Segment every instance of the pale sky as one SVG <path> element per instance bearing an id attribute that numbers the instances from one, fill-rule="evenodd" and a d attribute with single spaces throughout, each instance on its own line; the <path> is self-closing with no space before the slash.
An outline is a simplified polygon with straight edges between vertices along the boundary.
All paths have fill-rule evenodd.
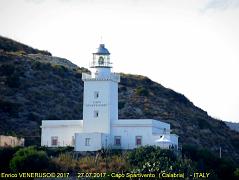
<path id="1" fill-rule="evenodd" d="M 111 53 L 111 57 L 114 67 L 113 71 L 144 75 L 165 86 L 183 94 L 197 106 L 208 112 L 212 116 L 227 121 L 239 122 L 239 5 L 239 0 L 0 0 L 0 35 L 8 37 L 39 49 L 48 50 L 55 56 L 66 58 L 81 67 L 88 67 L 93 52 L 100 42 L 101 37 L 103 42 Z"/>

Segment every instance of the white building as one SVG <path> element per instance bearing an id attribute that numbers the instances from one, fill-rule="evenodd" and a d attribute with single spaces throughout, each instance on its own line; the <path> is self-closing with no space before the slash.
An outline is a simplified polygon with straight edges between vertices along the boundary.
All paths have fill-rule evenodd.
<path id="1" fill-rule="evenodd" d="M 42 126 L 41 145 L 50 147 L 67 146 L 74 146 L 76 151 L 96 151 L 103 148 L 124 149 L 132 149 L 139 146 L 154 145 L 164 148 L 178 148 L 178 136 L 174 134 L 170 134 L 170 124 L 162 122 L 158 120 L 148 119 L 118 119 L 118 83 L 120 82 L 120 78 L 119 74 L 113 73 L 111 71 L 110 52 L 105 48 L 104 44 L 101 43 L 96 53 L 93 53 L 93 60 L 91 63 L 91 67 L 94 71 L 91 75 L 82 73 L 82 79 L 84 83 L 83 112 L 83 120 L 42 120 Z"/>

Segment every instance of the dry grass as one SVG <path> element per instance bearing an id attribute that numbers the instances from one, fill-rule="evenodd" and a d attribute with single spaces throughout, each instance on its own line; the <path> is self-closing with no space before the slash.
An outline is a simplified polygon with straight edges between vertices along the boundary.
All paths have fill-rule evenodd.
<path id="1" fill-rule="evenodd" d="M 72 155 L 68 153 L 63 153 L 65 154 L 60 154 L 57 158 L 53 158 L 52 161 L 57 167 L 58 168 L 62 171 L 67 172 L 72 172 L 76 171 L 80 169 L 78 165 L 78 161 L 75 159 L 74 159 Z"/>
<path id="2" fill-rule="evenodd" d="M 59 157 L 55 158 L 52 160 L 56 167 L 63 171 L 80 172 L 121 172 L 128 169 L 129 168 L 129 164 L 126 159 L 126 158 L 121 155 L 114 155 L 106 157 L 98 156 L 88 156 L 82 157 L 78 160 L 74 158 L 71 154 L 67 153 L 63 154 L 60 154 Z"/>

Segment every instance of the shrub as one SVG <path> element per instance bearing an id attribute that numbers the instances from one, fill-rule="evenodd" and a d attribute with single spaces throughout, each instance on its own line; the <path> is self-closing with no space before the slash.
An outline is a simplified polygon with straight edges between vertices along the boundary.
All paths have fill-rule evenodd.
<path id="1" fill-rule="evenodd" d="M 0 148 L 0 171 L 4 172 L 8 172 L 9 170 L 9 166 L 10 160 L 11 160 L 13 156 L 19 148 L 20 147 L 16 147 L 14 148 L 9 147 L 7 148 Z"/>
<path id="2" fill-rule="evenodd" d="M 41 172 L 47 169 L 49 164 L 49 159 L 47 155 L 44 151 L 38 151 L 33 147 L 26 147 L 28 148 L 24 148 L 17 151 L 14 156 L 11 160 L 10 163 L 10 167 L 12 171 L 17 172 L 37 172 Z"/>
<path id="3" fill-rule="evenodd" d="M 127 91 L 127 88 L 124 86 L 123 86 L 119 88 L 119 91 Z"/>
<path id="4" fill-rule="evenodd" d="M 234 172 L 235 177 L 238 177 L 239 179 L 239 168 L 237 168 Z"/>
<path id="5" fill-rule="evenodd" d="M 11 115 L 15 114 L 17 111 L 18 113 L 18 111 L 20 104 L 17 104 L 17 103 L 6 100 L 0 99 L 0 110 L 1 110 L 7 113 L 11 113 Z"/>
<path id="6" fill-rule="evenodd" d="M 141 166 L 147 162 L 157 162 L 160 157 L 164 157 L 170 160 L 176 161 L 176 157 L 175 155 L 172 151 L 168 150 L 164 150 L 159 148 L 161 147 L 151 146 L 146 146 L 144 147 L 140 147 L 135 149 L 128 154 L 128 157 L 129 163 L 135 166 Z"/>
<path id="7" fill-rule="evenodd" d="M 43 64 L 38 61 L 34 60 L 33 60 L 31 65 L 33 70 L 37 70 L 41 68 L 41 64 Z"/>
<path id="8" fill-rule="evenodd" d="M 147 147 L 142 147 L 135 149 L 129 153 L 128 158 L 129 161 L 133 167 L 132 172 L 135 173 L 151 173 L 170 172 L 175 173 L 180 172 L 184 172 L 186 176 L 188 176 L 193 173 L 196 169 L 191 160 L 189 159 L 182 159 L 176 156 L 172 151 L 168 150 L 161 149 L 158 147 L 153 146 L 149 146 Z"/>
<path id="9" fill-rule="evenodd" d="M 58 74 L 62 76 L 65 76 L 63 75 L 67 72 L 67 68 L 64 66 L 56 64 L 55 64 L 53 65 L 52 66 L 54 71 Z"/>
<path id="10" fill-rule="evenodd" d="M 41 146 L 40 148 L 39 146 L 37 150 L 45 151 L 49 157 L 56 157 L 60 155 L 60 154 L 72 152 L 74 148 L 69 146 L 63 147 L 55 147 L 57 148 L 47 147 Z"/>
<path id="11" fill-rule="evenodd" d="M 140 96 L 148 96 L 149 95 L 149 91 L 143 87 L 137 87 L 136 90 L 136 94 Z"/>
<path id="12" fill-rule="evenodd" d="M 27 115 L 27 119 L 31 121 L 39 121 L 41 119 L 38 114 L 35 113 L 35 112 L 31 112 Z"/>
<path id="13" fill-rule="evenodd" d="M 20 85 L 20 81 L 19 77 L 15 74 L 11 74 L 13 75 L 8 76 L 6 82 L 7 85 L 11 88 L 18 88 Z"/>
<path id="14" fill-rule="evenodd" d="M 220 158 L 212 152 L 206 149 L 198 148 L 197 146 L 185 145 L 183 147 L 183 152 L 182 152 L 184 157 L 188 157 L 194 161 L 197 162 L 197 168 L 201 171 L 211 171 L 215 173 L 218 177 L 220 179 L 235 179 L 235 174 L 236 166 L 234 162 L 226 158 Z"/>
<path id="15" fill-rule="evenodd" d="M 198 125 L 200 129 L 211 129 L 211 125 L 204 119 L 202 118 L 198 118 L 197 121 L 198 121 Z"/>
<path id="16" fill-rule="evenodd" d="M 119 101 L 118 104 L 118 108 L 120 109 L 124 108 L 125 104 L 125 102 Z"/>
<path id="17" fill-rule="evenodd" d="M 0 66 L 0 75 L 9 76 L 14 73 L 15 69 L 14 65 L 8 64 L 4 64 Z"/>

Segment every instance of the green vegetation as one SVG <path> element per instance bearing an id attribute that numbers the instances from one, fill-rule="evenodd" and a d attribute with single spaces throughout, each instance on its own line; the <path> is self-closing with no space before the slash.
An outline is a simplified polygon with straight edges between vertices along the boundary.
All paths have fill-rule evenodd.
<path id="1" fill-rule="evenodd" d="M 164 150 L 154 146 L 147 146 L 145 147 L 140 147 L 130 151 L 110 150 L 104 150 L 93 153 L 88 153 L 88 155 L 81 155 L 73 151 L 72 147 L 60 148 L 32 147 L 20 148 L 4 148 L 0 149 L 0 171 L 7 172 L 68 172 L 75 175 L 78 172 L 104 172 L 111 173 L 109 172 L 120 173 L 152 173 L 156 174 L 164 172 L 169 173 L 184 173 L 186 180 L 195 172 L 205 172 L 210 173 L 209 180 L 236 180 L 239 175 L 239 168 L 232 162 L 226 159 L 220 159 L 205 149 L 200 149 L 190 146 L 185 146 L 181 155 L 176 155 L 174 151 L 168 150 Z"/>
<path id="2" fill-rule="evenodd" d="M 14 172 L 39 172 L 46 171 L 49 165 L 49 159 L 45 151 L 38 151 L 33 147 L 28 147 L 19 150 L 16 152 L 10 162 L 10 169 Z"/>
<path id="3" fill-rule="evenodd" d="M 65 67 L 61 65 L 53 65 L 53 69 L 58 73 L 62 75 L 64 75 L 67 71 L 66 67 Z"/>
<path id="4" fill-rule="evenodd" d="M 2 99 L 0 99 L 0 110 L 4 111 L 5 112 L 13 113 L 16 112 L 16 111 L 19 106 L 18 104 L 10 101 L 6 101 Z"/>
<path id="5" fill-rule="evenodd" d="M 200 129 L 211 129 L 211 125 L 204 119 L 200 118 L 196 119 L 198 120 L 198 124 Z"/>
<path id="6" fill-rule="evenodd" d="M 119 101 L 118 104 L 118 108 L 120 109 L 124 108 L 125 104 L 125 102 L 123 102 Z"/>
<path id="7" fill-rule="evenodd" d="M 235 177 L 239 178 L 239 168 L 237 168 L 234 172 Z"/>
<path id="8" fill-rule="evenodd" d="M 128 159 L 132 167 L 131 171 L 137 173 L 156 173 L 156 174 L 164 172 L 171 173 L 184 173 L 185 177 L 189 177 L 193 172 L 198 170 L 195 167 L 195 166 L 191 160 L 186 158 L 184 159 L 179 158 L 181 157 L 176 156 L 175 152 L 168 150 L 163 150 L 158 147 L 153 146 L 150 146 L 146 147 L 142 147 L 132 150 L 134 151 L 129 152 Z"/>
<path id="9" fill-rule="evenodd" d="M 12 158 L 14 155 L 19 149 L 19 147 L 15 147 L 17 148 L 0 148 L 0 171 L 3 172 L 10 172 L 10 170 L 9 163 Z"/>
<path id="10" fill-rule="evenodd" d="M 192 161 L 197 162 L 196 167 L 201 171 L 208 171 L 212 172 L 216 175 L 217 175 L 219 179 L 236 179 L 235 176 L 236 176 L 238 171 L 237 170 L 238 164 L 237 164 L 233 161 L 227 158 L 220 158 L 213 153 L 211 152 L 207 149 L 199 149 L 195 146 L 189 145 L 183 147 L 183 156 L 192 159 Z"/>
<path id="11" fill-rule="evenodd" d="M 146 88 L 142 87 L 137 87 L 136 90 L 136 94 L 140 96 L 148 96 L 149 94 L 149 92 Z"/>
<path id="12" fill-rule="evenodd" d="M 10 162 L 10 169 L 14 172 L 40 172 L 45 171 L 48 169 L 49 163 L 49 159 L 45 151 L 38 151 L 33 147 L 28 147 L 19 150 L 16 152 Z"/>
<path id="13" fill-rule="evenodd" d="M 0 75 L 3 76 L 8 76 L 14 73 L 15 69 L 16 68 L 12 65 L 8 64 L 4 64 L 0 66 Z"/>

